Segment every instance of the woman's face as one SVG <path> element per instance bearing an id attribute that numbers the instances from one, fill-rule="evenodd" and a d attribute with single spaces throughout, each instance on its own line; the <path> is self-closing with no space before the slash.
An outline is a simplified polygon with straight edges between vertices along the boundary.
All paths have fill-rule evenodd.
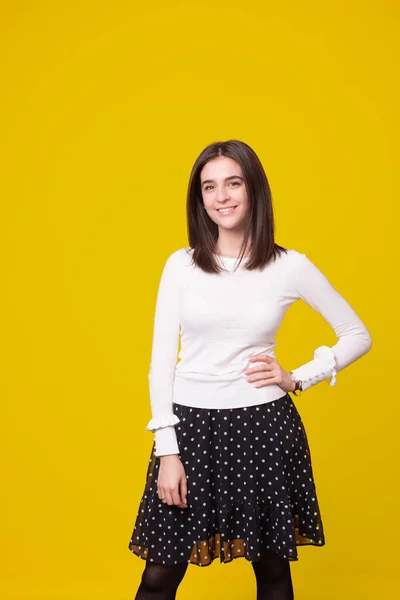
<path id="1" fill-rule="evenodd" d="M 200 174 L 200 179 L 203 202 L 206 210 L 211 219 L 221 228 L 232 230 L 242 229 L 247 215 L 249 205 L 246 187 L 241 168 L 237 162 L 228 157 L 221 156 L 210 161 L 204 166 Z M 218 209 L 236 207 L 230 210 L 222 211 Z"/>

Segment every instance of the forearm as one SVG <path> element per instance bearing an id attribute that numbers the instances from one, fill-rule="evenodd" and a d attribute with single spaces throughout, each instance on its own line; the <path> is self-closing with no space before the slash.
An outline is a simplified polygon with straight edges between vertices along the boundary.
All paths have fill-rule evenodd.
<path id="1" fill-rule="evenodd" d="M 319 347 L 314 354 L 314 359 L 297 368 L 292 370 L 293 378 L 303 382 L 302 387 L 303 391 L 324 380 L 330 379 L 329 384 L 332 386 L 336 385 L 336 374 L 368 352 L 372 344 L 372 340 L 370 334 L 364 326 L 359 325 L 358 331 L 352 335 L 348 335 L 341 337 L 337 343 L 331 348 L 324 346 Z"/>
<path id="2" fill-rule="evenodd" d="M 160 372 L 150 369 L 149 378 L 149 384 L 152 414 L 152 418 L 148 424 L 147 429 L 155 433 L 156 453 L 157 456 L 179 453 L 175 429 L 175 425 L 179 423 L 179 418 L 173 413 L 173 380 L 172 367 L 170 367 L 169 372 Z"/>
<path id="3" fill-rule="evenodd" d="M 323 316 L 333 329 L 339 341 L 332 347 L 321 346 L 314 351 L 314 359 L 292 370 L 293 378 L 303 381 L 303 391 L 321 381 L 329 379 L 330 386 L 336 385 L 336 374 L 369 351 L 372 344 L 371 336 L 363 322 L 351 306 L 336 290 L 325 276 L 304 256 L 300 261 L 293 275 L 294 290 L 292 290 L 293 297 L 298 296 Z"/>

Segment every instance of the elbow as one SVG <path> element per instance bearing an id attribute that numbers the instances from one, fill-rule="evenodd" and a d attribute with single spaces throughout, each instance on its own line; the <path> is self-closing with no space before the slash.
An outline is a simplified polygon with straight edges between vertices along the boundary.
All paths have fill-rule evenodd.
<path id="1" fill-rule="evenodd" d="M 367 351 L 371 350 L 372 346 L 372 338 L 369 334 L 369 339 L 368 344 Z"/>
<path id="2" fill-rule="evenodd" d="M 362 324 L 352 330 L 351 335 L 353 338 L 353 343 L 354 353 L 357 355 L 356 358 L 360 358 L 368 352 L 369 352 L 372 347 L 372 337 L 369 331 L 363 322 Z"/>
<path id="3" fill-rule="evenodd" d="M 366 352 L 368 352 L 372 347 L 372 337 L 368 330 L 365 333 L 365 340 Z"/>
<path id="4" fill-rule="evenodd" d="M 370 351 L 372 347 L 372 337 L 368 330 L 366 329 L 360 337 L 360 356 L 364 355 Z"/>

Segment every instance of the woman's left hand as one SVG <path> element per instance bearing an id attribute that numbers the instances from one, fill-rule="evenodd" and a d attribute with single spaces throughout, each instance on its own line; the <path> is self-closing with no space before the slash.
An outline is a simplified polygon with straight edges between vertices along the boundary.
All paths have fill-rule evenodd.
<path id="1" fill-rule="evenodd" d="M 273 384 L 277 384 L 286 392 L 290 392 L 294 391 L 295 383 L 291 378 L 290 374 L 280 366 L 276 358 L 264 354 L 250 356 L 249 361 L 262 362 L 263 364 L 248 368 L 243 372 L 248 376 L 247 381 L 251 383 L 255 382 L 254 387 L 259 388 Z"/>

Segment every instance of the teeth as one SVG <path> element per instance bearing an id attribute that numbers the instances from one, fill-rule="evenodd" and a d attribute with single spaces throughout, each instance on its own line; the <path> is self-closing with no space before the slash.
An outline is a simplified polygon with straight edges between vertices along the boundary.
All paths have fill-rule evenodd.
<path id="1" fill-rule="evenodd" d="M 233 208 L 237 208 L 234 206 L 232 207 L 228 207 L 221 209 L 217 209 L 219 213 L 220 212 L 230 212 L 228 211 L 235 209 Z"/>

